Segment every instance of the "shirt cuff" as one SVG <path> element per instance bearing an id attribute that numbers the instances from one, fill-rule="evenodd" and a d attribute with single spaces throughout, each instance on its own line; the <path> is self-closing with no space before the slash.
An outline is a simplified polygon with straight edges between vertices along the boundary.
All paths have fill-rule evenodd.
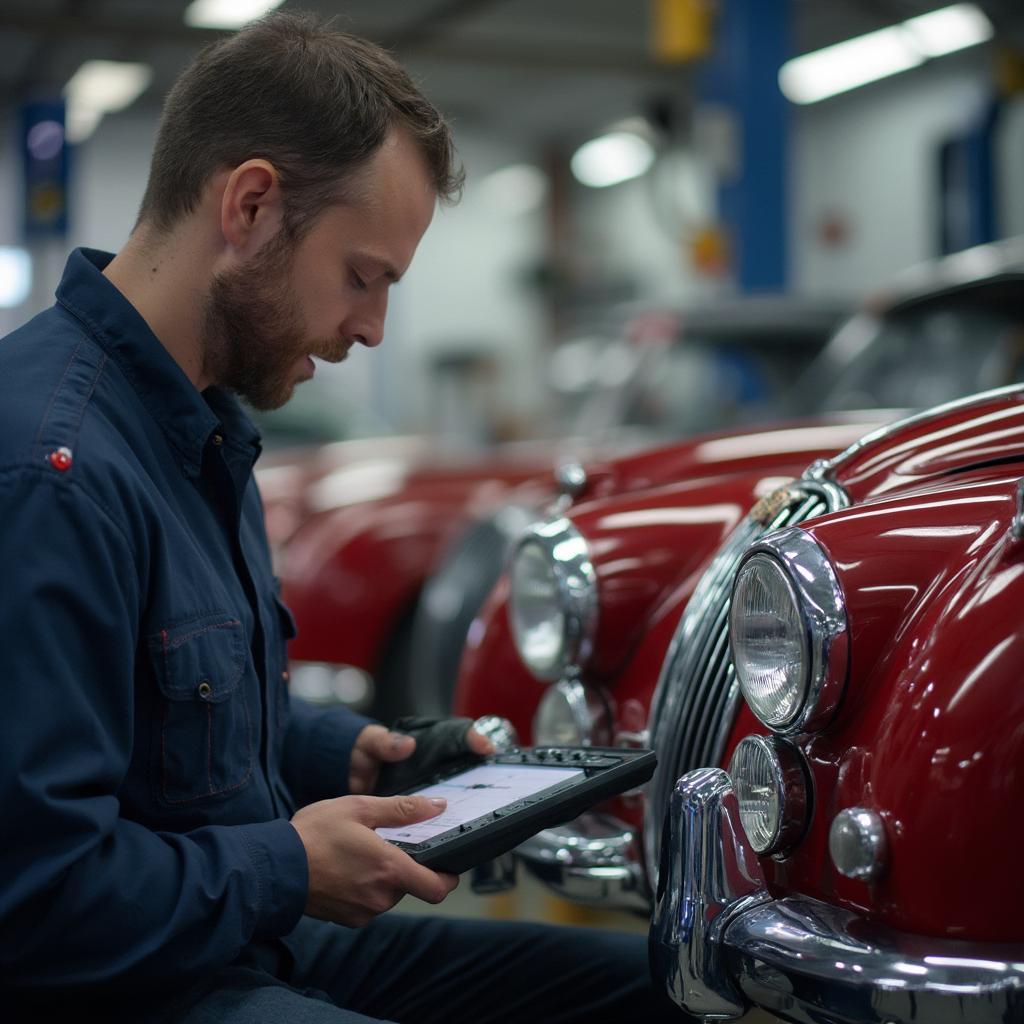
<path id="1" fill-rule="evenodd" d="M 245 849 L 255 869 L 257 884 L 256 916 L 253 934 L 254 939 L 272 938 L 287 934 L 295 928 L 304 913 L 308 897 L 309 871 L 306 851 L 297 831 L 287 820 L 277 819 L 268 822 L 245 826 L 238 826 Z"/>

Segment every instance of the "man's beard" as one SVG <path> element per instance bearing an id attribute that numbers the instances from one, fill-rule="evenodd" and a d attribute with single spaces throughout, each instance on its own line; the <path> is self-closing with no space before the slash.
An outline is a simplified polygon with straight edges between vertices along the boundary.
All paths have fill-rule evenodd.
<path id="1" fill-rule="evenodd" d="M 259 411 L 278 408 L 289 400 L 294 390 L 294 366 L 301 357 L 315 352 L 332 361 L 343 359 L 348 346 L 337 337 L 323 340 L 312 339 L 306 336 L 301 312 L 289 284 L 295 244 L 280 231 L 245 265 L 215 276 L 211 283 L 205 311 L 203 337 L 205 378 L 240 395 Z"/>

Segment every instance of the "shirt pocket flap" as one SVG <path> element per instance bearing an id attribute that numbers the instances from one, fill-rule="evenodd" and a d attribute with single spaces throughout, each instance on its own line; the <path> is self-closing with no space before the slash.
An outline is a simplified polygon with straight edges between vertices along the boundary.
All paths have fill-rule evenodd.
<path id="1" fill-rule="evenodd" d="M 238 688 L 245 666 L 245 640 L 241 622 L 228 613 L 212 612 L 168 626 L 149 637 L 149 648 L 159 687 L 166 699 L 175 701 L 196 700 L 214 704 L 224 701 Z"/>

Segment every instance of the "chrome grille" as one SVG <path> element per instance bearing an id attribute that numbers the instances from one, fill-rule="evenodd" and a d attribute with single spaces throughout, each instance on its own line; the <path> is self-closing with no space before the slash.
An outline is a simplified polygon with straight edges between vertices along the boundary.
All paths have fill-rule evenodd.
<path id="1" fill-rule="evenodd" d="M 787 487 L 790 497 L 765 523 L 748 515 L 726 540 L 701 579 L 684 612 L 663 664 L 650 713 L 651 744 L 658 753 L 658 767 L 647 793 L 644 827 L 645 850 L 653 886 L 662 818 L 677 779 L 687 772 L 700 767 L 718 767 L 741 700 L 728 642 L 728 622 L 733 580 L 739 561 L 748 547 L 767 533 L 802 522 L 850 504 L 843 490 L 830 482 L 806 479 Z"/>

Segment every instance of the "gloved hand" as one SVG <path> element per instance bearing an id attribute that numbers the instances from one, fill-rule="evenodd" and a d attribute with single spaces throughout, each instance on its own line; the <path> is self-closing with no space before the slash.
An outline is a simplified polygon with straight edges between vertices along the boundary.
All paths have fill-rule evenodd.
<path id="1" fill-rule="evenodd" d="M 381 764 L 374 793 L 380 796 L 393 795 L 429 781 L 436 772 L 450 762 L 461 760 L 470 762 L 494 753 L 494 746 L 489 739 L 472 728 L 473 720 L 461 717 L 435 718 L 410 716 L 397 719 L 391 732 L 411 735 L 417 743 L 410 756 L 400 761 Z"/>

